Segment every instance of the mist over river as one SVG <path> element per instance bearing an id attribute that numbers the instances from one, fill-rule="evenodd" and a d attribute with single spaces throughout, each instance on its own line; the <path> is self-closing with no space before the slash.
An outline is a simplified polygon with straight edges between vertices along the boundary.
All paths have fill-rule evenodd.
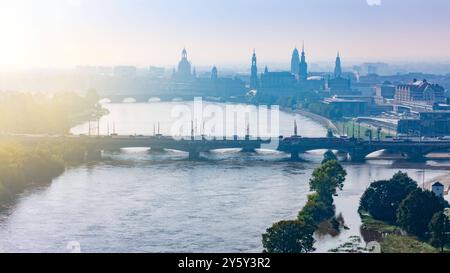
<path id="1" fill-rule="evenodd" d="M 186 153 L 175 151 L 153 153 L 144 148 L 130 148 L 119 151 L 103 152 L 103 161 L 89 163 L 68 169 L 48 186 L 30 189 L 22 194 L 10 208 L 0 212 L 0 252 L 68 252 L 67 246 L 78 242 L 83 252 L 262 252 L 261 234 L 276 221 L 295 217 L 306 201 L 309 190 L 308 182 L 313 169 L 321 163 L 323 151 L 314 151 L 301 155 L 302 161 L 292 162 L 289 155 L 265 149 L 252 153 L 244 153 L 234 150 L 222 150 L 201 154 L 202 161 L 188 161 Z M 405 161 L 370 159 L 363 163 L 342 162 L 348 173 L 344 188 L 335 199 L 337 213 L 342 213 L 346 224 L 350 229 L 333 238 L 329 236 L 317 238 L 316 251 L 323 252 L 347 241 L 349 236 L 359 235 L 360 220 L 356 210 L 361 195 L 371 181 L 390 178 L 398 170 L 407 171 L 410 176 L 420 183 L 436 176 L 446 174 L 450 168 L 450 161 L 428 161 L 424 163 L 410 163 Z M 110 113 L 100 119 L 100 133 L 113 132 L 128 135 L 153 134 L 154 124 L 160 123 L 161 134 L 169 134 L 174 120 L 171 116 L 171 109 L 180 103 L 153 102 L 141 103 L 105 104 Z M 298 124 L 299 134 L 303 136 L 326 136 L 326 129 L 319 124 L 305 117 L 280 111 L 279 134 L 287 136 L 293 134 L 294 118 Z M 88 123 L 72 128 L 73 134 L 88 134 Z"/>

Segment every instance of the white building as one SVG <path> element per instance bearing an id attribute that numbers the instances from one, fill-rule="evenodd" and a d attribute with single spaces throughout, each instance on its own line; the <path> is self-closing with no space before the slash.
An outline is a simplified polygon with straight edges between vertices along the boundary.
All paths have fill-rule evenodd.
<path id="1" fill-rule="evenodd" d="M 435 182 L 432 186 L 432 191 L 436 196 L 440 198 L 444 198 L 444 185 L 439 182 Z"/>

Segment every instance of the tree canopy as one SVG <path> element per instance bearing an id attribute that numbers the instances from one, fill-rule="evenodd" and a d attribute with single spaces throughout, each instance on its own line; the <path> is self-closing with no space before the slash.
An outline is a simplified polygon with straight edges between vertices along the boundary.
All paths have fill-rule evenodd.
<path id="1" fill-rule="evenodd" d="M 399 205 L 407 196 L 410 193 L 417 188 L 416 182 L 409 177 L 406 173 L 398 172 L 389 180 L 382 180 L 374 182 L 369 187 L 364 193 L 360 200 L 360 209 L 368 212 L 376 219 L 389 222 L 390 223 L 395 223 L 397 219 L 397 210 Z"/>
<path id="2" fill-rule="evenodd" d="M 440 212 L 435 213 L 432 218 L 428 226 L 431 238 L 430 239 L 430 243 L 435 247 L 439 248 L 443 253 L 445 245 L 450 244 L 450 219 L 448 215 L 442 211 L 438 211 Z"/>
<path id="3" fill-rule="evenodd" d="M 426 191 L 419 188 L 411 192 L 399 205 L 397 213 L 397 223 L 406 231 L 423 238 L 427 238 L 428 226 L 434 214 L 445 209 L 446 202 L 435 196 L 434 192 Z"/>
<path id="4" fill-rule="evenodd" d="M 335 154 L 331 150 L 327 150 L 324 154 L 324 159 L 322 160 L 322 164 L 332 160 L 336 160 L 337 161 L 338 159 Z"/>
<path id="5" fill-rule="evenodd" d="M 315 241 L 313 237 L 314 227 L 308 223 L 298 220 L 289 220 L 287 221 L 281 221 L 274 224 L 266 230 L 266 233 L 262 235 L 262 241 L 264 249 L 264 252 L 273 253 L 305 253 L 313 251 L 314 249 L 313 245 Z"/>
<path id="6" fill-rule="evenodd" d="M 313 171 L 312 176 L 310 180 L 310 187 L 311 191 L 316 191 L 319 195 L 319 196 L 325 200 L 330 199 L 337 192 L 337 189 L 342 190 L 344 181 L 347 174 L 344 168 L 340 165 L 338 161 L 334 160 L 330 160 L 321 165 Z"/>

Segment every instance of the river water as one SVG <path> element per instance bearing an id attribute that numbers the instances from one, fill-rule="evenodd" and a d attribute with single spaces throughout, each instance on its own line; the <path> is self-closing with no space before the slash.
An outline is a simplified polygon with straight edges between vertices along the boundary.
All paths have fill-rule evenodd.
<path id="1" fill-rule="evenodd" d="M 233 150 L 223 150 L 202 154 L 203 161 L 187 162 L 185 153 L 174 151 L 162 153 L 152 153 L 142 148 L 130 148 L 117 151 L 103 153 L 103 161 L 70 168 L 47 187 L 30 189 L 22 194 L 10 208 L 0 213 L 0 252 L 68 252 L 68 246 L 79 245 L 84 252 L 262 252 L 261 235 L 273 222 L 285 219 L 293 219 L 304 204 L 309 192 L 308 181 L 313 169 L 319 165 L 322 158 L 320 150 L 301 155 L 303 161 L 291 162 L 288 155 L 268 150 L 261 150 L 256 153 L 243 153 Z M 344 189 L 335 199 L 337 212 L 342 214 L 349 229 L 334 238 L 328 235 L 317 238 L 316 248 L 318 252 L 324 252 L 346 241 L 351 235 L 359 235 L 360 220 L 356 211 L 360 195 L 372 181 L 391 177 L 397 170 L 403 170 L 419 182 L 447 173 L 449 161 L 430 161 L 418 164 L 394 160 L 371 160 L 361 164 L 342 162 L 348 174 Z M 153 124 L 160 122 L 161 132 L 167 134 L 173 121 L 170 114 L 176 103 L 156 103 L 105 104 L 111 113 L 100 120 L 100 132 L 108 131 L 123 134 L 153 134 Z M 327 130 L 308 118 L 281 111 L 280 116 L 280 134 L 292 135 L 293 120 L 297 120 L 300 136 L 324 136 Z M 87 134 L 89 126 L 85 124 L 73 128 L 73 134 Z"/>

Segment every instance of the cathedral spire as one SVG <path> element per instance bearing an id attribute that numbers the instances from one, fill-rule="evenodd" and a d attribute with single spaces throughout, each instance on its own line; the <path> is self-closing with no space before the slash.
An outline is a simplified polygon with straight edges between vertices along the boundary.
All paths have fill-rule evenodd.
<path id="1" fill-rule="evenodd" d="M 256 89 L 258 86 L 257 66 L 257 61 L 255 48 L 253 51 L 252 60 L 251 70 L 250 83 L 250 88 L 252 89 Z"/>
<path id="2" fill-rule="evenodd" d="M 306 60 L 305 52 L 304 41 L 302 45 L 302 50 L 301 57 L 299 65 L 299 71 L 298 76 L 299 74 L 299 80 L 306 80 L 308 75 L 308 66 Z"/>
<path id="3" fill-rule="evenodd" d="M 337 53 L 336 62 L 335 60 L 335 65 L 334 76 L 337 78 L 341 77 L 342 73 L 342 71 L 340 55 L 339 50 Z"/>

